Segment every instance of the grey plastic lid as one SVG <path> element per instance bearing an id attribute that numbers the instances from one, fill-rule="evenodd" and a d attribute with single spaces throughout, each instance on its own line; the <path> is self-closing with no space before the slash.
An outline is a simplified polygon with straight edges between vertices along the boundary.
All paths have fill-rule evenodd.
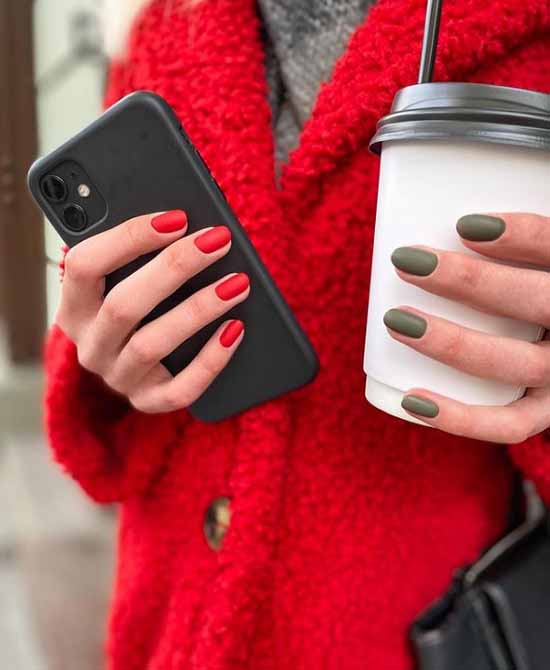
<path id="1" fill-rule="evenodd" d="M 380 153 L 382 143 L 397 140 L 458 140 L 507 144 L 550 151 L 550 95 L 527 90 L 482 84 L 458 83 L 424 83 L 403 88 L 396 94 L 390 114 L 380 120 L 370 146 L 373 153 Z"/>

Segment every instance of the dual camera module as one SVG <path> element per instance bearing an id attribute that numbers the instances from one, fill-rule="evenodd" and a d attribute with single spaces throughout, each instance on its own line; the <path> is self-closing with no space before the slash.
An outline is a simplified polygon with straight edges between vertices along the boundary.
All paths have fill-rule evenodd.
<path id="1" fill-rule="evenodd" d="M 72 233 L 81 233 L 104 217 L 107 209 L 105 201 L 97 189 L 92 183 L 88 175 L 81 165 L 73 161 L 64 161 L 53 169 L 44 174 L 40 180 L 40 189 L 42 197 L 47 201 L 62 226 Z"/>
<path id="2" fill-rule="evenodd" d="M 71 203 L 65 204 L 69 196 L 69 189 L 63 178 L 54 174 L 49 174 L 42 179 L 41 188 L 43 196 L 53 205 L 64 205 L 62 209 L 62 217 L 66 227 L 75 232 L 79 232 L 85 229 L 88 221 L 87 214 L 83 207 L 75 203 Z"/>

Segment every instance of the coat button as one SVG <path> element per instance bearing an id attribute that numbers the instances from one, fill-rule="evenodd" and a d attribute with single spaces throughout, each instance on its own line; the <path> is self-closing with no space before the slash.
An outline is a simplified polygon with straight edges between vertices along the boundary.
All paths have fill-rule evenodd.
<path id="1" fill-rule="evenodd" d="M 207 544 L 213 551 L 219 551 L 222 547 L 223 541 L 229 529 L 231 518 L 230 499 L 227 497 L 219 497 L 212 502 L 205 513 L 204 522 L 204 533 Z"/>

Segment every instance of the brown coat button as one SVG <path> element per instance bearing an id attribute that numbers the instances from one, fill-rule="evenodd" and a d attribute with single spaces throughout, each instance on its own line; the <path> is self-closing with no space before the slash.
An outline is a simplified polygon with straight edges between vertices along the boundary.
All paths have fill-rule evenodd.
<path id="1" fill-rule="evenodd" d="M 207 544 L 213 551 L 219 551 L 222 547 L 223 541 L 229 529 L 231 519 L 230 498 L 222 496 L 214 500 L 207 509 L 204 519 L 204 533 Z"/>

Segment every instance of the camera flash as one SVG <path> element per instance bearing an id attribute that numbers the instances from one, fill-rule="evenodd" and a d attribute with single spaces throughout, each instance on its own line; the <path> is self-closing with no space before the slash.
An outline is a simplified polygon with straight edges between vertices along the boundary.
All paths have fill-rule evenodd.
<path id="1" fill-rule="evenodd" d="M 91 190 L 90 192 L 90 187 L 86 184 L 80 184 L 78 187 L 78 193 L 80 197 L 84 198 L 88 198 L 90 196 Z"/>

